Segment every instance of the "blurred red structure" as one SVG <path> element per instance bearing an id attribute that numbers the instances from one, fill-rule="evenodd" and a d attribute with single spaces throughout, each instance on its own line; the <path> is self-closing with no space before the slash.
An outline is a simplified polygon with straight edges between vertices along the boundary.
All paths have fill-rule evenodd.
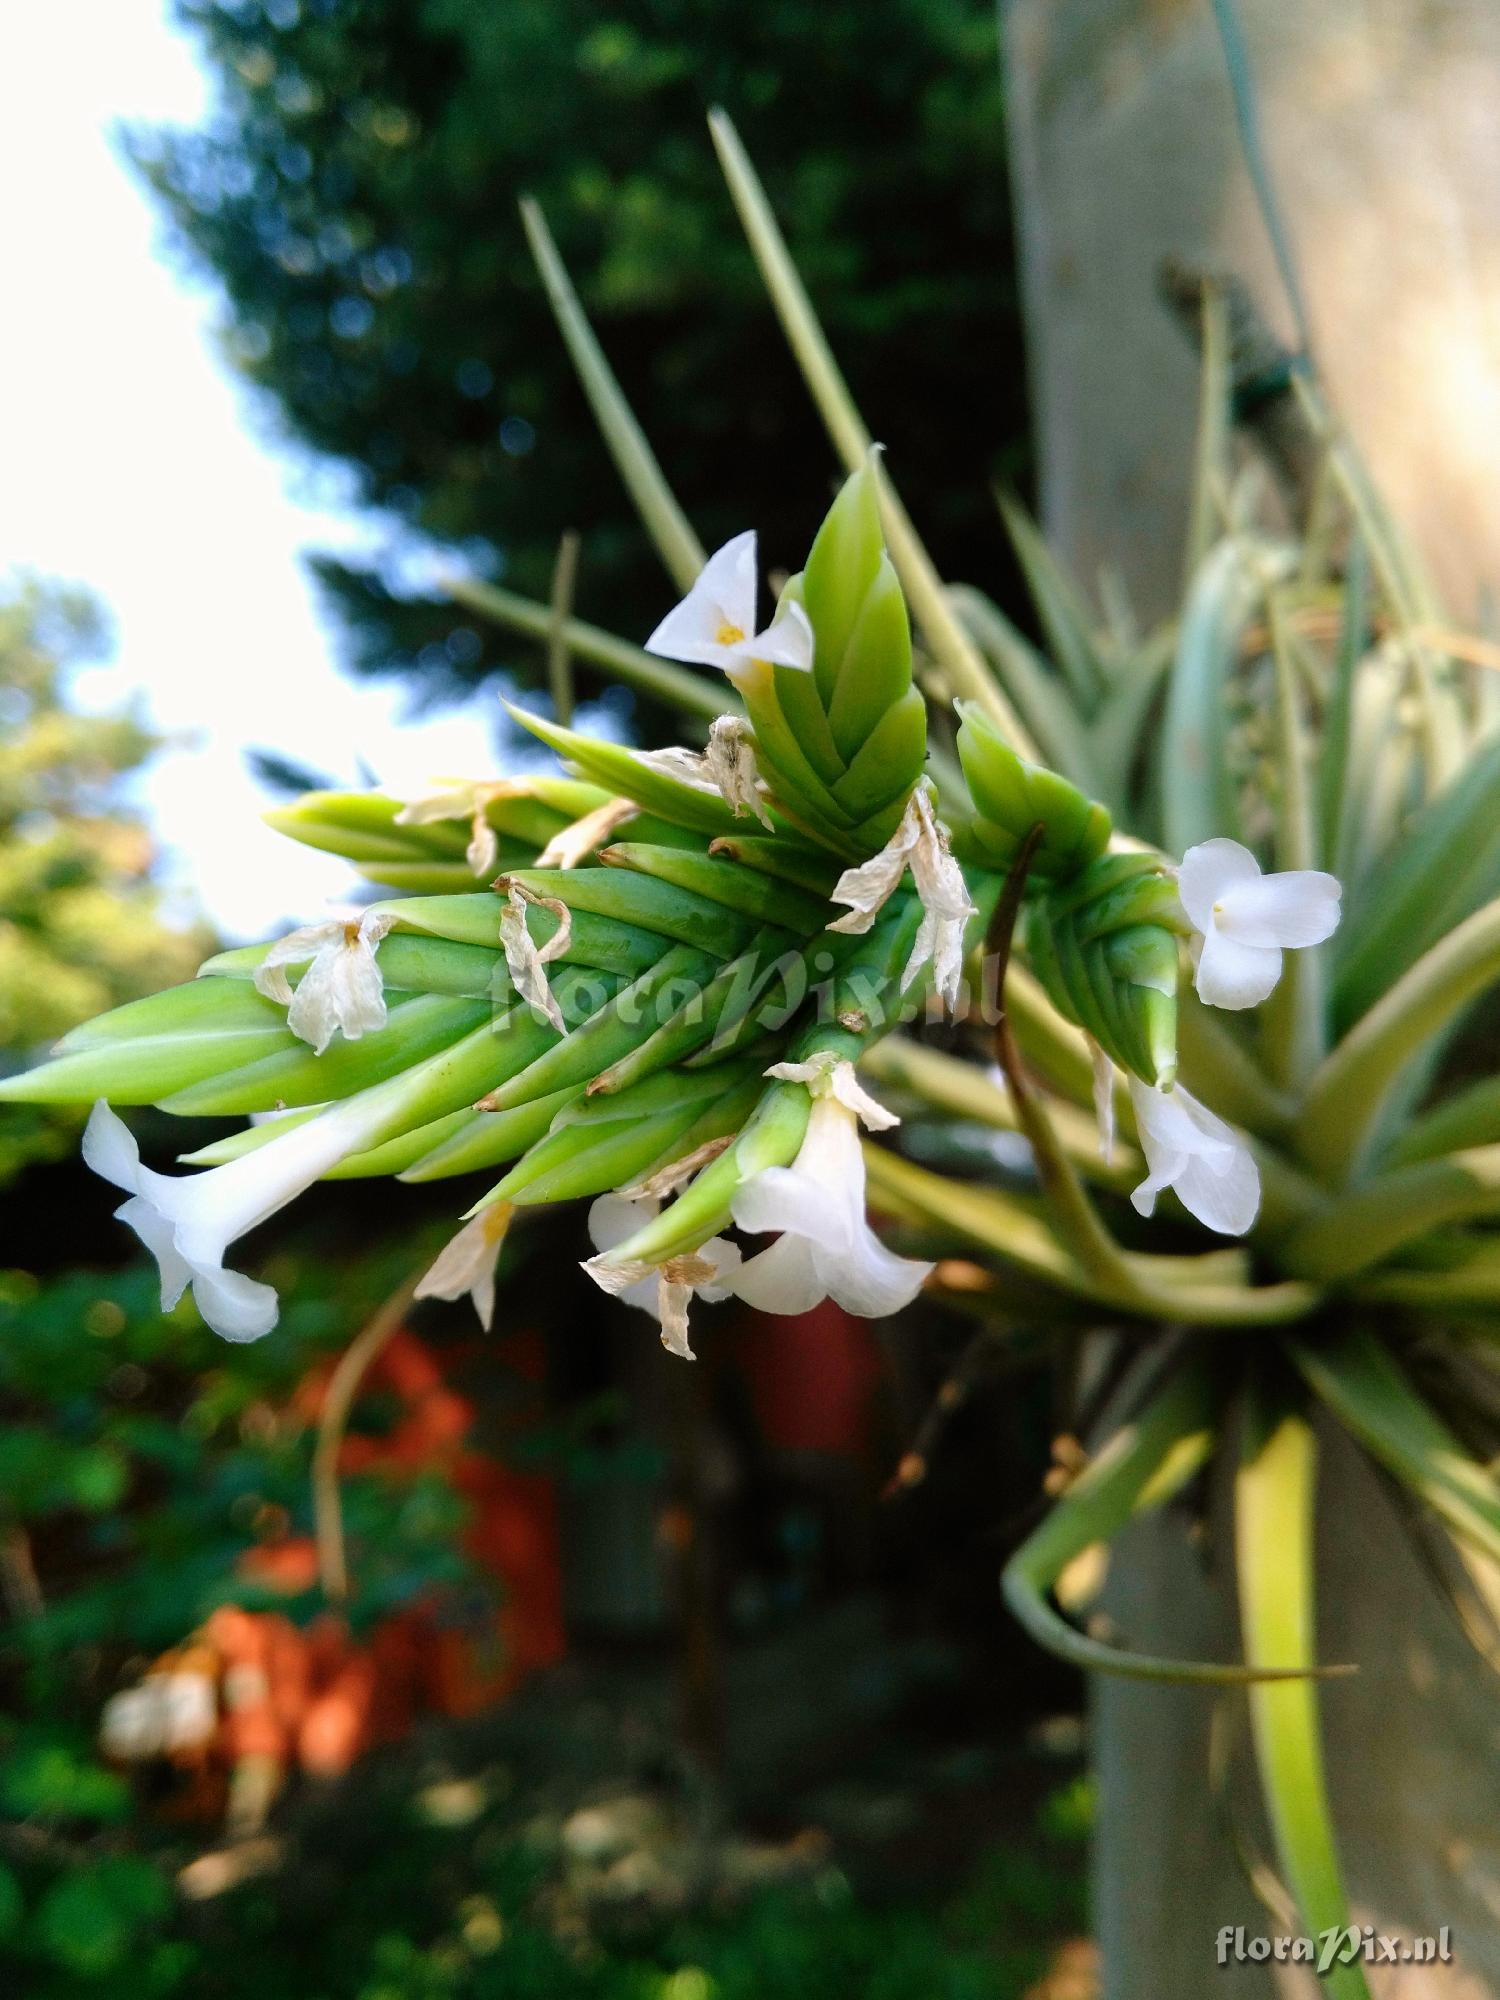
<path id="1" fill-rule="evenodd" d="M 753 1315 L 736 1354 L 749 1386 L 758 1425 L 766 1442 L 776 1450 L 823 1454 L 838 1458 L 862 1458 L 870 1447 L 872 1404 L 882 1373 L 882 1362 L 870 1322 L 855 1318 L 827 1299 L 808 1313 L 792 1316 Z"/>
<path id="2" fill-rule="evenodd" d="M 342 1440 L 339 1476 L 408 1478 L 438 1471 L 469 1504 L 463 1549 L 496 1586 L 494 1606 L 477 1616 L 439 1591 L 378 1620 L 366 1636 L 357 1638 L 336 1606 L 301 1627 L 279 1612 L 224 1606 L 183 1647 L 156 1662 L 143 1683 L 110 1704 L 101 1727 L 105 1749 L 123 1762 L 162 1757 L 194 1778 L 179 1804 L 193 1813 L 219 1812 L 245 1773 L 257 1773 L 253 1791 L 263 1811 L 285 1773 L 337 1776 L 370 1746 L 400 1738 L 420 1715 L 465 1716 L 504 1699 L 533 1671 L 558 1661 L 565 1651 L 555 1494 L 550 1476 L 509 1467 L 471 1444 L 478 1414 L 472 1402 L 449 1385 L 435 1352 L 408 1328 L 401 1328 L 378 1356 L 361 1391 L 384 1391 L 398 1402 L 399 1418 L 384 1437 L 353 1433 Z M 292 1597 L 317 1587 L 319 1551 L 312 1537 L 286 1536 L 249 1551 L 238 1566 L 245 1581 Z M 486 1347 L 487 1356 L 534 1380 L 542 1370 L 540 1342 L 525 1334 Z M 316 1423 L 332 1367 L 311 1373 L 299 1386 L 293 1405 L 309 1423 Z M 209 1683 L 183 1700 L 190 1677 Z M 170 1715 L 192 1716 L 190 1726 L 172 1726 Z"/>

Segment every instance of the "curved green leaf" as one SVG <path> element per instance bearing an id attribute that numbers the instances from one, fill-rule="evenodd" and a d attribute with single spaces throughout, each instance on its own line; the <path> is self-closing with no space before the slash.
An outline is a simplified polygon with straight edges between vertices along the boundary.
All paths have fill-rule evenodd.
<path id="1" fill-rule="evenodd" d="M 1500 1559 L 1500 1486 L 1487 1468 L 1476 1461 L 1409 1382 L 1385 1344 L 1370 1333 L 1355 1332 L 1318 1340 L 1290 1339 L 1287 1347 L 1306 1380 L 1340 1420 L 1372 1455 L 1461 1536 L 1492 1558 Z"/>
<path id="2" fill-rule="evenodd" d="M 1256 1382 L 1249 1398 L 1235 1491 L 1236 1563 L 1245 1654 L 1249 1664 L 1292 1663 L 1302 1670 L 1298 1677 L 1252 1687 L 1248 1694 L 1257 1759 L 1282 1873 L 1297 1901 L 1306 1930 L 1314 1935 L 1348 1928 L 1348 1910 L 1334 1840 L 1321 1743 L 1316 1669 L 1313 1524 L 1316 1447 L 1310 1422 L 1283 1386 L 1275 1389 Z M 1370 2000 L 1362 1971 L 1354 1964 L 1331 1966 L 1323 1975 L 1323 1989 L 1335 2000 Z"/>
<path id="3" fill-rule="evenodd" d="M 1258 1679 L 1304 1676 L 1317 1670 L 1297 1658 L 1259 1659 L 1251 1664 L 1178 1661 L 1133 1652 L 1087 1636 L 1071 1625 L 1053 1605 L 1050 1593 L 1068 1565 L 1089 1548 L 1109 1541 L 1137 1516 L 1153 1511 L 1170 1499 L 1209 1461 L 1215 1442 L 1221 1399 L 1214 1375 L 1199 1363 L 1176 1366 L 1136 1414 L 1110 1437 L 1003 1571 L 1002 1590 L 1013 1613 L 1039 1643 L 1075 1664 L 1132 1678 L 1212 1685 L 1238 1684 Z"/>

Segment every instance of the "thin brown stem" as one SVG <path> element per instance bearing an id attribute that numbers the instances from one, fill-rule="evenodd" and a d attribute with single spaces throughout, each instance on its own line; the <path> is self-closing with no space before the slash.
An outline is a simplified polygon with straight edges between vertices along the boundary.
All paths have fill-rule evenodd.
<path id="1" fill-rule="evenodd" d="M 13 1619 L 19 1622 L 39 1617 L 45 1609 L 44 1596 L 34 1560 L 30 1539 L 25 1527 L 16 1521 L 0 1531 L 0 1594 Z"/>
<path id="2" fill-rule="evenodd" d="M 416 1278 L 405 1281 L 376 1311 L 341 1356 L 329 1381 L 320 1414 L 311 1472 L 315 1534 L 320 1582 L 324 1593 L 331 1603 L 342 1603 L 350 1595 L 338 1471 L 338 1459 L 354 1400 L 370 1367 L 404 1323 L 415 1296 Z"/>
<path id="3" fill-rule="evenodd" d="M 916 1486 L 926 1478 L 931 1459 L 948 1423 L 970 1399 L 995 1352 L 995 1335 L 986 1328 L 971 1339 L 939 1387 L 880 1497 L 887 1501 Z"/>

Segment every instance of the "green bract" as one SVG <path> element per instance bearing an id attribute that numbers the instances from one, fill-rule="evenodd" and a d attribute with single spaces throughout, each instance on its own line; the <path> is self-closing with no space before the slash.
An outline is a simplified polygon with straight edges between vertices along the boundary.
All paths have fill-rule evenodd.
<path id="1" fill-rule="evenodd" d="M 774 799 L 790 820 L 837 854 L 856 860 L 882 845 L 895 829 L 926 754 L 926 709 L 912 682 L 912 644 L 905 597 L 884 546 L 873 470 L 861 467 L 849 477 L 813 543 L 804 571 L 788 579 L 784 595 L 804 606 L 816 640 L 812 672 L 760 663 L 739 679 L 760 767 Z"/>
<path id="2" fill-rule="evenodd" d="M 1086 1029 L 1113 1062 L 1155 1088 L 1168 1088 L 1176 1077 L 1179 938 L 1187 932 L 1174 884 L 1157 859 L 1145 854 L 1102 855 L 1029 902 L 1024 933 L 1028 956 L 1050 999 L 1064 1017 Z"/>
<path id="3" fill-rule="evenodd" d="M 1042 830 L 1029 864 L 1034 875 L 1064 882 L 1105 851 L 1112 828 L 1108 811 L 1055 772 L 1019 758 L 995 724 L 972 703 L 960 702 L 957 750 L 976 813 L 955 831 L 958 853 L 993 868 L 1009 868 L 1035 827 Z"/>

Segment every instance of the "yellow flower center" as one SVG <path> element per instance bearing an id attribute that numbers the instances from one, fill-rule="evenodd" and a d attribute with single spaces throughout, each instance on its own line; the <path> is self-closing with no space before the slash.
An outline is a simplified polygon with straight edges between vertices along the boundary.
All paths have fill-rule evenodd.
<path id="1" fill-rule="evenodd" d="M 743 629 L 732 623 L 725 621 L 720 623 L 716 635 L 716 643 L 725 646 L 732 646 L 743 642 L 746 636 Z"/>

